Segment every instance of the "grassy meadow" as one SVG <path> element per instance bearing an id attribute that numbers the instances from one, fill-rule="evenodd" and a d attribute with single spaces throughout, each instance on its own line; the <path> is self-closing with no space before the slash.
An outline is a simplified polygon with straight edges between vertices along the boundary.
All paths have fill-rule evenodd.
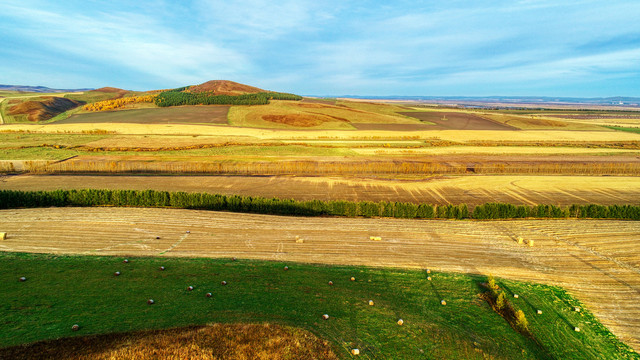
<path id="1" fill-rule="evenodd" d="M 273 323 L 304 328 L 329 341 L 340 358 L 348 358 L 350 349 L 359 347 L 362 358 L 458 358 L 473 359 L 496 358 L 551 359 L 631 359 L 639 357 L 601 325 L 586 308 L 578 313 L 572 310 L 583 305 L 559 288 L 497 279 L 499 284 L 508 294 L 518 293 L 520 297 L 511 302 L 524 311 L 535 338 L 528 338 L 517 332 L 478 295 L 486 290 L 481 283 L 487 279 L 483 276 L 395 269 L 310 265 L 306 264 L 224 259 L 130 258 L 126 264 L 121 257 L 63 256 L 11 253 L 0 253 L 0 279 L 5 286 L 1 294 L 0 346 L 4 347 L 63 337 L 215 323 Z M 80 325 L 80 331 L 75 332 L 70 328 L 74 324 Z M 148 306 L 147 299 L 153 299 L 156 303 Z M 396 323 L 400 318 L 405 322 L 401 327 Z M 23 282 L 17 281 L 22 275 L 28 279 Z M 328 320 L 322 320 L 323 313 L 330 316 Z"/>

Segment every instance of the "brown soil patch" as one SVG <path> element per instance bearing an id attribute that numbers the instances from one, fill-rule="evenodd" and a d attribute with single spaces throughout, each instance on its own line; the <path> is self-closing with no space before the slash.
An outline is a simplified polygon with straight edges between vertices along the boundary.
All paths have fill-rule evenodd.
<path id="1" fill-rule="evenodd" d="M 261 118 L 266 121 L 277 123 L 284 124 L 295 127 L 312 127 L 317 126 L 324 123 L 329 122 L 337 121 L 348 122 L 348 120 L 333 116 L 322 114 L 315 115 L 307 114 L 288 114 L 284 115 L 262 115 Z"/>
<path id="2" fill-rule="evenodd" d="M 519 118 L 512 120 L 508 120 L 504 122 L 507 126 L 510 122 L 515 122 L 521 126 L 530 127 L 528 126 L 541 127 L 560 128 L 564 128 L 568 127 L 568 124 L 563 122 L 550 120 L 546 119 L 530 118 L 521 117 L 523 118 Z"/>
<path id="3" fill-rule="evenodd" d="M 89 92 L 95 92 L 114 93 L 125 93 L 129 91 L 123 89 L 112 87 L 103 87 L 98 89 L 96 89 Z"/>
<path id="4" fill-rule="evenodd" d="M 211 92 L 216 95 L 237 95 L 241 94 L 254 93 L 265 92 L 265 90 L 255 87 L 231 81 L 225 80 L 212 80 L 196 86 L 191 86 L 187 91 L 194 92 Z"/>
<path id="5" fill-rule="evenodd" d="M 337 359 L 327 342 L 322 341 L 308 331 L 275 325 L 225 324 L 216 324 L 211 326 L 197 326 L 185 328 L 100 335 L 68 338 L 0 349 L 0 358 L 7 359 L 109 360 L 114 359 L 136 360 L 147 359 L 230 359 L 234 360 L 257 359 Z"/>
<path id="6" fill-rule="evenodd" d="M 582 220 L 455 221 L 385 219 L 310 218 L 167 209 L 113 208 L 43 208 L 7 210 L 0 211 L 0 227 L 10 235 L 0 246 L 0 251 L 94 254 L 98 255 L 157 256 L 165 250 L 165 256 L 200 257 L 232 257 L 316 263 L 438 269 L 438 270 L 492 275 L 499 277 L 562 286 L 584 303 L 615 334 L 635 349 L 640 351 L 640 248 L 636 245 L 640 230 L 640 221 Z M 535 241 L 535 247 L 518 245 L 517 237 Z M 191 230 L 190 236 L 175 246 L 186 228 Z M 150 242 L 148 233 L 163 234 L 160 240 Z M 372 234 L 382 237 L 383 241 L 368 241 Z M 296 234 L 305 239 L 303 244 L 295 243 Z"/>
<path id="7" fill-rule="evenodd" d="M 482 117 L 475 114 L 459 112 L 438 112 L 433 111 L 429 112 L 403 112 L 398 114 L 400 114 L 436 124 L 429 127 L 432 129 L 455 130 L 517 130 L 517 129 Z"/>
<path id="8" fill-rule="evenodd" d="M 21 103 L 21 100 L 17 99 L 10 99 L 8 103 L 10 105 Z"/>
<path id="9" fill-rule="evenodd" d="M 32 100 L 23 102 L 10 108 L 8 112 L 9 115 L 27 115 L 29 121 L 35 121 L 33 122 L 47 120 L 63 112 L 74 108 L 82 104 L 81 102 L 61 97 L 48 97 L 43 100 Z"/>
<path id="10" fill-rule="evenodd" d="M 180 106 L 160 108 L 152 108 L 112 111 L 78 114 L 72 116 L 67 119 L 56 121 L 55 124 L 102 123 L 120 123 L 143 124 L 227 124 L 227 116 L 230 106 L 222 105 L 207 105 L 205 106 Z"/>

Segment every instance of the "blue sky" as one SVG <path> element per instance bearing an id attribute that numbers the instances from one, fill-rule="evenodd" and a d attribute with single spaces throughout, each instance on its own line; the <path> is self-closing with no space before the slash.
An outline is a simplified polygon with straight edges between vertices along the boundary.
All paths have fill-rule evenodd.
<path id="1" fill-rule="evenodd" d="M 200 83 L 211 79 L 228 79 L 272 90 L 311 95 L 359 95 L 450 96 L 529 95 L 596 97 L 613 96 L 640 96 L 640 1 L 561 1 L 534 0 L 488 1 L 338 1 L 274 0 L 94 1 L 89 0 L 75 1 L 3 0 L 0 15 L 0 84 L 41 85 L 58 88 L 113 86 L 136 90 L 167 88 Z"/>

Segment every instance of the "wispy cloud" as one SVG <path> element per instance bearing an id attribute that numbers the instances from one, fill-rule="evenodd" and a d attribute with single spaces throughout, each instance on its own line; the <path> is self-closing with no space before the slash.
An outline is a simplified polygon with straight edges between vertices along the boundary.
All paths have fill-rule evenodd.
<path id="1" fill-rule="evenodd" d="M 505 94 L 535 90 L 541 94 L 568 95 L 584 93 L 586 85 L 611 91 L 608 81 L 616 78 L 617 94 L 639 96 L 640 69 L 638 55 L 640 37 L 639 2 L 630 0 L 599 1 L 595 0 L 553 1 L 548 0 L 417 2 L 399 0 L 392 3 L 370 0 L 355 2 L 295 0 L 272 1 L 247 0 L 240 3 L 218 0 L 196 0 L 188 2 L 157 0 L 131 3 L 117 0 L 109 3 L 87 1 L 50 2 L 39 0 L 6 0 L 0 26 L 6 43 L 20 47 L 0 49 L 0 82 L 20 82 L 19 77 L 30 72 L 44 74 L 56 67 L 56 80 L 67 72 L 69 80 L 99 82 L 122 86 L 165 87 L 196 83 L 216 78 L 227 78 L 277 90 L 292 91 L 308 94 L 355 93 L 376 95 Z"/>

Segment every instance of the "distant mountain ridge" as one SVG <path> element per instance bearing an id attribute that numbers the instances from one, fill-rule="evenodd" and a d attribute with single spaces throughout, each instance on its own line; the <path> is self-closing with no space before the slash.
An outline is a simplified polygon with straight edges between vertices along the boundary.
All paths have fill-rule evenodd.
<path id="1" fill-rule="evenodd" d="M 15 85 L 0 85 L 0 91 L 18 91 L 27 92 L 50 93 L 75 92 L 94 90 L 92 88 L 72 89 L 54 89 L 42 86 L 37 86 Z"/>

